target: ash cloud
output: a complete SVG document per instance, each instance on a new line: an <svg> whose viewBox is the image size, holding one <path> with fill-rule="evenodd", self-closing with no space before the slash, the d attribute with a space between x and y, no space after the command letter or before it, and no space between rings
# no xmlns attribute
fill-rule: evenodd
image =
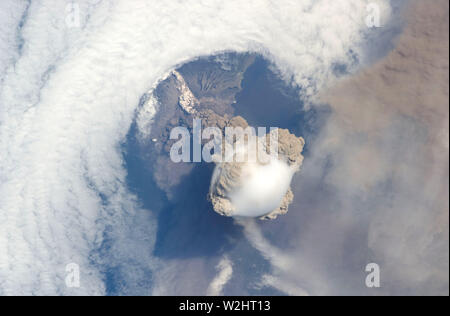
<svg viewBox="0 0 450 316"><path fill-rule="evenodd" d="M231 162L226 159L222 159L217 163L212 176L210 190L208 197L211 201L215 211L222 215L236 217L258 217L262 219L274 219L278 216L287 213L289 204L293 201L293 195L290 185L293 175L299 170L303 160L302 151L305 143L303 137L297 137L285 129L276 129L264 135L242 135L234 142L224 144L234 148ZM240 119L242 126L247 129L247 123L244 119ZM226 148L224 155L228 155Z"/></svg>

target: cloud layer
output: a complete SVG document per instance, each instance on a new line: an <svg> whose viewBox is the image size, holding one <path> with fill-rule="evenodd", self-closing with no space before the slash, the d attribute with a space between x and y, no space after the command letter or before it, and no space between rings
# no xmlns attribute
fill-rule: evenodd
<svg viewBox="0 0 450 316"><path fill-rule="evenodd" d="M133 119L141 96L158 83L167 73L178 65L196 57L229 50L259 52L272 61L283 78L302 87L303 97L311 97L334 81L336 66L345 65L349 68L364 57L361 46L365 38L376 31L368 29L364 23L367 1L211 1L206 4L195 1L112 1L75 1L78 10L72 11L65 1L1 1L0 27L0 294L103 294L108 291L104 272L112 268L124 271L123 291L150 289L146 294L173 293L205 294L211 280L203 280L190 289L177 286L175 277L183 265L185 278L199 275L190 266L202 266L206 263L162 263L151 255L156 223L151 213L142 211L136 198L128 190L121 148ZM264 279L273 286L282 285L281 291L291 294L301 293L311 284L311 293L328 293L317 269L310 266L312 274L305 274L288 282L278 277L291 275L281 263L274 263L274 272ZM81 288L68 288L65 284L65 265L76 262L81 268ZM350 182L339 192L351 194L354 186L375 184L363 182L383 178L383 170L363 177L356 172L354 176L361 182ZM371 224L370 245L374 250L383 246L375 224ZM66 22L72 12L80 12L79 26L71 27ZM388 1L379 0L383 17L388 17L390 10ZM378 156L361 148L355 151L361 159ZM432 178L426 187L427 192L436 192L439 181ZM406 168L398 177L398 183L411 183ZM373 141L392 147L397 145L380 136ZM448 147L448 127L439 131ZM417 180L428 176L440 178L437 173L417 174ZM394 132L407 121L387 126ZM222 279L228 279L228 265L224 264ZM330 181L339 182L339 174L329 175ZM151 285L138 283L150 275ZM344 157L341 165L352 171ZM377 214L383 223L385 218L381 209ZM313 263L310 257L303 260L305 265ZM423 170L420 162L413 160L418 169ZM401 133L408 140L408 133L402 128ZM382 166L386 161L374 161ZM393 201L403 206L403 200ZM264 243L259 249L264 253Z"/></svg>

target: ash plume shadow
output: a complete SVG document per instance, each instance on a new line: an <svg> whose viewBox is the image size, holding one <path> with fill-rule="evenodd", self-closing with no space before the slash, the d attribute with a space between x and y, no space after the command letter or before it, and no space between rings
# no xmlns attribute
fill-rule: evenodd
<svg viewBox="0 0 450 316"><path fill-rule="evenodd" d="M190 174L184 176L180 184L175 187L173 200L168 202L168 205L162 209L158 216L158 228L157 237L154 254L159 257L170 258L196 257L211 256L233 247L231 240L238 238L242 235L240 228L233 224L233 219L219 215L213 211L211 203L207 199L207 195L209 188L210 180L214 166L213 164L201 163L196 165Z"/></svg>
<svg viewBox="0 0 450 316"><path fill-rule="evenodd" d="M242 234L240 228L234 224L232 219L219 215L213 211L211 203L207 199L210 181L214 165L202 162L195 165L190 173L182 177L179 184L171 188L171 197L169 201L165 192L159 188L154 179L154 169L148 167L148 163L134 147L138 145L131 135L128 140L125 158L128 171L128 187L139 199L142 207L145 211L152 212L157 215L157 223L156 242L153 253L157 257L168 259L198 257L212 256L233 247L232 240L239 239ZM134 134L132 129L130 135Z"/></svg>

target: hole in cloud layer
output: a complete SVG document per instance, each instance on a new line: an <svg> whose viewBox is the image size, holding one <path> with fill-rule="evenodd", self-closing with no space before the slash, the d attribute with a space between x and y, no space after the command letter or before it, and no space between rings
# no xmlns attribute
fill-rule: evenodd
<svg viewBox="0 0 450 316"><path fill-rule="evenodd" d="M143 208L157 215L157 231L153 254L157 258L173 262L172 273L180 277L176 260L193 261L201 259L202 264L208 264L208 273L214 274L217 257L224 252L231 253L232 258L240 257L252 247L243 236L241 227L235 224L231 218L222 217L213 211L211 202L206 199L214 167L214 163L187 163L175 164L170 161L167 151L160 151L164 146L163 134L167 136L167 129L175 117L175 125L189 123L184 121L173 76L169 76L141 99L140 108L126 142L126 167L128 171L127 183L131 191L135 193L141 202ZM325 123L328 112L326 106L305 109L298 88L286 84L273 69L274 65L259 54L243 54L229 52L200 58L179 66L177 70L185 79L189 87L209 108L213 107L219 113L241 115L257 126L276 126L288 128L299 135L305 133L308 139L314 139L315 132ZM241 211L241 215L263 215L277 207L289 186L293 172L281 162L273 162L255 175L234 198ZM260 283L261 273L270 273L261 254L248 255L248 266L255 265L261 267L253 273L245 272L249 283ZM270 191L263 194L267 201L262 201L261 191L254 188L268 182L266 178L279 179L265 189ZM279 290L260 287L247 290L255 294L277 294ZM155 113L146 110L150 103L158 109ZM219 97L227 102L221 104L210 100ZM247 190L254 193L249 203ZM192 273L196 273L200 266L195 264ZM240 265L235 268L239 271L244 267ZM269 113L279 113L278 117ZM156 293L166 293L160 289ZM254 91L263 91L261 95ZM259 214L247 214L251 211ZM259 203L261 208L255 208Z"/></svg>

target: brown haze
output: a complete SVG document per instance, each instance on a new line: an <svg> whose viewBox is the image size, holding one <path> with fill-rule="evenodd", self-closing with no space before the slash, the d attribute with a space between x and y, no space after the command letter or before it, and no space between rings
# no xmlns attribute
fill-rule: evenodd
<svg viewBox="0 0 450 316"><path fill-rule="evenodd" d="M390 286L389 293L397 293L394 289L396 284L409 284L401 290L413 293L448 293L449 229L449 57L449 2L445 0L411 1L407 11L405 29L396 41L394 50L374 65L349 78L342 81L322 95L322 100L333 107L333 115L316 152L337 151L335 158L339 166L331 172L328 181L348 192L365 195L381 192L376 186L385 181L390 183L390 190L381 194L393 194L387 205L373 206L368 236L368 246L385 266L384 284Z"/></svg>

